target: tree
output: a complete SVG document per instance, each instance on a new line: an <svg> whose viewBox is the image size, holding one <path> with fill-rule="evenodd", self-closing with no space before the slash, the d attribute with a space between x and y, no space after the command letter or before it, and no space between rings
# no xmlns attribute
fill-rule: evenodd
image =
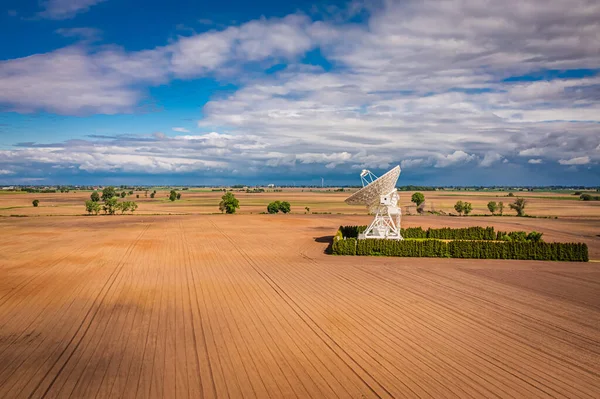
<svg viewBox="0 0 600 399"><path fill-rule="evenodd" d="M267 207L267 212L270 214L275 214L279 212L280 208L280 201L274 201L270 203L269 203Z"/></svg>
<svg viewBox="0 0 600 399"><path fill-rule="evenodd" d="M472 204L469 202L464 202L463 205L463 212L466 216L467 215L472 211Z"/></svg>
<svg viewBox="0 0 600 399"><path fill-rule="evenodd" d="M543 234L543 233L533 231L529 233L526 238L527 241L536 242L543 242L542 238Z"/></svg>
<svg viewBox="0 0 600 399"><path fill-rule="evenodd" d="M91 195L90 197L92 202L99 202L100 200L100 196L98 192L96 191L94 191Z"/></svg>
<svg viewBox="0 0 600 399"><path fill-rule="evenodd" d="M411 202L415 203L417 207L422 204L425 200L425 199L424 195L420 192L414 192L411 198Z"/></svg>
<svg viewBox="0 0 600 399"><path fill-rule="evenodd" d="M34 207L38 207L40 201L36 199L32 201L33 208Z"/></svg>
<svg viewBox="0 0 600 399"><path fill-rule="evenodd" d="M155 198L155 192L151 193L150 197L153 198Z"/></svg>
<svg viewBox="0 0 600 399"><path fill-rule="evenodd" d="M222 196L222 200L219 205L219 209L223 212L227 213L228 214L234 214L239 207L239 203L238 199L236 199L234 194L230 192L228 192Z"/></svg>
<svg viewBox="0 0 600 399"><path fill-rule="evenodd" d="M139 194L136 194L136 198L139 198Z"/></svg>
<svg viewBox="0 0 600 399"><path fill-rule="evenodd" d="M175 201L177 198L177 192L175 190L171 190L170 193L169 198L171 201Z"/></svg>
<svg viewBox="0 0 600 399"><path fill-rule="evenodd" d="M126 198L124 197L128 194L124 191L120 193L121 198Z"/></svg>
<svg viewBox="0 0 600 399"><path fill-rule="evenodd" d="M102 198L101 196L102 201L106 202L107 200L112 198L116 196L116 192L114 187L110 186L112 187L105 187L102 191Z"/></svg>
<svg viewBox="0 0 600 399"><path fill-rule="evenodd" d="M180 200L181 198L181 193L177 193L177 194L176 198L177 196L177 200Z"/></svg>
<svg viewBox="0 0 600 399"><path fill-rule="evenodd" d="M138 204L135 202L131 201L130 204L129 209L133 215L133 213L138 207Z"/></svg>
<svg viewBox="0 0 600 399"><path fill-rule="evenodd" d="M90 214L94 213L96 215L100 212L101 208L100 202L91 200L87 200L85 203L86 211Z"/></svg>
<svg viewBox="0 0 600 399"><path fill-rule="evenodd" d="M518 198L511 204L509 204L510 208L516 211L517 212L517 216L521 217L525 215L524 210L527 203L527 202L525 198Z"/></svg>
<svg viewBox="0 0 600 399"><path fill-rule="evenodd" d="M511 192L506 196L510 197L514 197L514 193Z"/></svg>
<svg viewBox="0 0 600 399"><path fill-rule="evenodd" d="M502 217L503 213L504 206L503 202L498 202L497 206L499 215L501 215Z"/></svg>
<svg viewBox="0 0 600 399"><path fill-rule="evenodd" d="M118 201L116 197L112 197L104 201L103 209L105 213L105 214L114 215L118 205Z"/></svg>
<svg viewBox="0 0 600 399"><path fill-rule="evenodd" d="M490 212L491 212L493 216L498 208L498 204L494 201L491 201L489 202L488 202L487 206Z"/></svg>
<svg viewBox="0 0 600 399"><path fill-rule="evenodd" d="M464 203L461 201L457 201L455 205L454 204L454 209L460 214L458 215L462 215L464 208Z"/></svg>
<svg viewBox="0 0 600 399"><path fill-rule="evenodd" d="M123 202L117 203L115 207L116 210L120 210L122 214L127 211L129 210L129 201L125 201Z"/></svg>
<svg viewBox="0 0 600 399"><path fill-rule="evenodd" d="M286 214L290 212L291 211L291 207L290 203L286 201L282 201L280 204L279 209L282 213Z"/></svg>

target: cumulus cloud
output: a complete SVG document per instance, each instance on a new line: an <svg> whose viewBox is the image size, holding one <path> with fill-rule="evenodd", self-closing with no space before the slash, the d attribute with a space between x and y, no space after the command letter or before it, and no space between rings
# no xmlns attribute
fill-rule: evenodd
<svg viewBox="0 0 600 399"><path fill-rule="evenodd" d="M43 18L59 20L67 19L71 18L80 13L86 12L93 6L102 2L107 0L46 0L40 2L44 10L37 14Z"/></svg>
<svg viewBox="0 0 600 399"><path fill-rule="evenodd" d="M489 167L493 165L495 163L502 160L503 158L504 157L500 154L495 152L487 152L484 156L480 163L480 166L485 167Z"/></svg>
<svg viewBox="0 0 600 399"><path fill-rule="evenodd" d="M557 162L562 165L585 165L589 163L590 163L590 157L588 156L584 156L582 157L577 157L569 159L561 159Z"/></svg>
<svg viewBox="0 0 600 399"><path fill-rule="evenodd" d="M466 163L475 160L476 156L472 154L468 154L460 150L459 150L447 155L440 155L437 161L434 166L438 168L448 167L452 165Z"/></svg>

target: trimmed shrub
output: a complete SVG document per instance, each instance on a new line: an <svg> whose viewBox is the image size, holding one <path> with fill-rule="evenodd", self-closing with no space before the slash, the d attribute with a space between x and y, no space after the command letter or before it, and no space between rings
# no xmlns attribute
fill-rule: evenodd
<svg viewBox="0 0 600 399"><path fill-rule="evenodd" d="M357 238L359 234L365 231L368 226L364 225L366 226L340 226L340 229L339 229L342 233L343 237L348 238Z"/></svg>
<svg viewBox="0 0 600 399"><path fill-rule="evenodd" d="M409 239L401 241L378 239L357 240L356 237L365 230L367 226L341 226L333 239L332 254L343 255L421 257L440 257L490 259L549 260L556 261L574 261L587 262L589 258L587 245L582 243L546 243L541 240L542 233L532 232L528 234L524 232L501 232L495 233L493 228L439 229L430 229L425 231L420 228L403 229L403 237L408 238L423 238L425 232L429 239L425 240L413 240ZM449 239L453 236L467 236L476 238L470 240L458 239L447 243L438 239L431 239L429 235L435 235Z"/></svg>
<svg viewBox="0 0 600 399"><path fill-rule="evenodd" d="M526 238L527 241L537 242L541 242L543 241L542 239L543 233L533 231L529 233Z"/></svg>
<svg viewBox="0 0 600 399"><path fill-rule="evenodd" d="M337 235L332 245L332 253L338 255L356 255L357 243L357 239L353 238L337 239ZM359 241L365 241L364 239Z"/></svg>
<svg viewBox="0 0 600 399"><path fill-rule="evenodd" d="M510 241L517 242L523 242L527 241L527 233L523 231L515 231L513 232L509 232L508 235L509 239L510 237Z"/></svg>
<svg viewBox="0 0 600 399"><path fill-rule="evenodd" d="M458 258L501 259L540 260L567 261L575 261L588 262L588 249L586 244L578 243L555 243L533 242L508 242L476 241L478 242L457 240L448 243L449 257Z"/></svg>
<svg viewBox="0 0 600 399"><path fill-rule="evenodd" d="M421 227L413 227L409 228L401 228L401 236L404 238L420 238L422 239L427 238L427 231L422 229Z"/></svg>
<svg viewBox="0 0 600 399"><path fill-rule="evenodd" d="M469 227L465 228L457 228L455 229L451 228L427 229L427 238L454 240L460 239L465 240L493 240L497 238L493 227Z"/></svg>
<svg viewBox="0 0 600 399"><path fill-rule="evenodd" d="M401 241L380 239L366 239L364 240L358 240L356 252L357 255L375 255L390 256L413 257L448 257L447 243L437 240L427 240L423 241L411 240L405 240Z"/></svg>

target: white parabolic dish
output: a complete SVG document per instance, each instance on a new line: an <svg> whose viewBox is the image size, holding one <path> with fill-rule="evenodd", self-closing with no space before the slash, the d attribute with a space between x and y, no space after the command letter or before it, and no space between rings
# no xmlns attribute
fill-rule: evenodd
<svg viewBox="0 0 600 399"><path fill-rule="evenodd" d="M374 181L352 195L345 200L346 203L350 205L365 205L369 208L379 203L381 195L386 195L394 190L401 171L399 166L398 165Z"/></svg>

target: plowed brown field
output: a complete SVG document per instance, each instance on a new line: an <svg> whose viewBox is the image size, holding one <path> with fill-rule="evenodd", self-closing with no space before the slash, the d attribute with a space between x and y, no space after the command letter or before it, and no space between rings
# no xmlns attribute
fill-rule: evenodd
<svg viewBox="0 0 600 399"><path fill-rule="evenodd" d="M0 218L0 398L239 397L277 398L444 397L537 397L600 398L600 263L567 263L441 259L335 257L323 254L328 240L340 224L367 223L368 217L308 215L234 215ZM600 259L599 221L498 218L413 218L406 218L405 225L468 223L500 228L544 231L547 241L586 241L592 258Z"/></svg>

